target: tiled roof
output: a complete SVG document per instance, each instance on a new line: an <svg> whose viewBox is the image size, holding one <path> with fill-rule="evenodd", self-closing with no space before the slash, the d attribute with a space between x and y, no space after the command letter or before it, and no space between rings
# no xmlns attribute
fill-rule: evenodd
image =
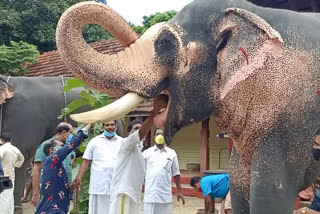
<svg viewBox="0 0 320 214"><path fill-rule="evenodd" d="M24 66L30 71L24 76L34 77L35 76L73 76L72 72L65 66L59 55L56 49L55 51L45 52L41 54L38 58L38 64L29 64ZM120 51L124 50L125 47L119 43L116 39L111 39L102 41L88 44L94 49L99 52L107 54L114 54ZM143 116L147 116L152 111L153 107L151 100L147 100L142 103L134 110L126 115L130 117Z"/></svg>
<svg viewBox="0 0 320 214"><path fill-rule="evenodd" d="M147 100L146 100L142 103L134 110L127 114L128 117L146 116L150 115L149 114L153 109L153 103L151 99Z"/></svg>
<svg viewBox="0 0 320 214"><path fill-rule="evenodd" d="M24 66L30 71L24 76L31 76L29 77L36 76L73 76L72 72L69 70L67 68L64 64L59 55L57 51L55 50L56 51L52 51L41 53L41 54L38 58L38 63L36 64L28 64ZM94 49L99 52L107 54L114 54L120 51L124 50L125 47L119 43L116 39L108 39L110 40L106 40L99 42L90 43L89 45Z"/></svg>

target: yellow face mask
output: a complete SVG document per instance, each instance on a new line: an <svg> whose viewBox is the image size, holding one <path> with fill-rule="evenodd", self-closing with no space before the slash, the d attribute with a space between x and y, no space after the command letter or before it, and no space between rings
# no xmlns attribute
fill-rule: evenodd
<svg viewBox="0 0 320 214"><path fill-rule="evenodd" d="M163 135L161 134L160 134L156 136L155 139L156 144L164 144L165 140Z"/></svg>

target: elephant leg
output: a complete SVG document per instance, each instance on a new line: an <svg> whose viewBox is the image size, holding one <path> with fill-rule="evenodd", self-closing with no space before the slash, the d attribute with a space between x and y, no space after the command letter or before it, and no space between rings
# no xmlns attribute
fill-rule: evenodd
<svg viewBox="0 0 320 214"><path fill-rule="evenodd" d="M241 157L239 153L233 148L230 160L230 187L231 197L232 209L232 213L237 214L249 214L249 193L251 173L251 166L242 158Z"/></svg>
<svg viewBox="0 0 320 214"><path fill-rule="evenodd" d="M267 146L263 146L257 150L252 160L252 173L250 191L250 214L292 214L294 209L295 201L298 193L297 182L297 167L289 163L289 158L287 155L286 148L282 148L284 144L280 144L278 140L279 144L270 142L266 143Z"/></svg>
<svg viewBox="0 0 320 214"><path fill-rule="evenodd" d="M26 175L27 164L25 160L25 162L21 168L16 168L15 173L15 177L14 196L14 200L15 210L15 214L18 214L23 213L22 208L21 198L23 197L24 189L25 189Z"/></svg>

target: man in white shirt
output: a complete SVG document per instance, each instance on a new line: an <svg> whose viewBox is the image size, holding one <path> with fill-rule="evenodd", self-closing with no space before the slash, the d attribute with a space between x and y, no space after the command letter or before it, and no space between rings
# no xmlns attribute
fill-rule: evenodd
<svg viewBox="0 0 320 214"><path fill-rule="evenodd" d="M8 176L12 182L13 186L14 185L15 175L15 167L16 167L20 168L22 165L24 161L24 157L18 148L17 148L10 143L10 138L5 136L1 136L0 139L0 155L4 173L4 176ZM7 189L3 191L0 195L0 207L1 211L0 212L3 214L13 214L14 212L14 188L10 188L12 189Z"/></svg>
<svg viewBox="0 0 320 214"><path fill-rule="evenodd" d="M74 185L81 185L81 180L89 166L91 165L90 177L89 192L89 214L108 214L110 205L110 188L112 177L113 170L115 165L118 152L123 141L123 138L117 135L116 132L117 128L116 123L114 120L104 123L104 132L100 135L97 136L90 141L87 146L83 156L83 161L80 168L78 175L74 182Z"/></svg>
<svg viewBox="0 0 320 214"><path fill-rule="evenodd" d="M158 114L159 110L166 107L166 102L160 97L154 100L153 110L147 120L142 125L142 122L138 120L131 121L128 126L129 135L122 144L119 152L113 174L111 186L111 203L109 213L112 214L139 214L139 201L144 180L145 167L144 163L144 159L141 152L142 146L141 140L143 140L150 130L152 126L154 117Z"/></svg>
<svg viewBox="0 0 320 214"><path fill-rule="evenodd" d="M179 166L177 156L175 151L165 145L163 134L163 130L159 128L155 130L155 140L156 144L143 152L143 156L145 160L146 168L145 184L144 203L144 214L172 214L172 187L171 182L173 176L174 178L178 191L177 194L177 200L181 199L183 204L185 204L185 200L181 191L180 176Z"/></svg>

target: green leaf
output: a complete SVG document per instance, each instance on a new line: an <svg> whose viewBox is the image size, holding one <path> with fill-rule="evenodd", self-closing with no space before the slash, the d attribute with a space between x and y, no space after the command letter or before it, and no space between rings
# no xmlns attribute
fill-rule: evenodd
<svg viewBox="0 0 320 214"><path fill-rule="evenodd" d="M84 99L76 99L71 102L67 107L62 109L61 111L61 115L57 118L59 119L61 119L65 116L77 109L81 107L86 105L90 105L90 100L86 99L82 98Z"/></svg>
<svg viewBox="0 0 320 214"><path fill-rule="evenodd" d="M83 99L87 99L92 107L94 107L97 101L95 97L90 94L86 91L82 91L80 94L80 95Z"/></svg>
<svg viewBox="0 0 320 214"><path fill-rule="evenodd" d="M71 79L67 79L63 89L64 89L64 92L68 92L72 89L78 87L85 87L88 85L82 81L78 78L69 78Z"/></svg>

